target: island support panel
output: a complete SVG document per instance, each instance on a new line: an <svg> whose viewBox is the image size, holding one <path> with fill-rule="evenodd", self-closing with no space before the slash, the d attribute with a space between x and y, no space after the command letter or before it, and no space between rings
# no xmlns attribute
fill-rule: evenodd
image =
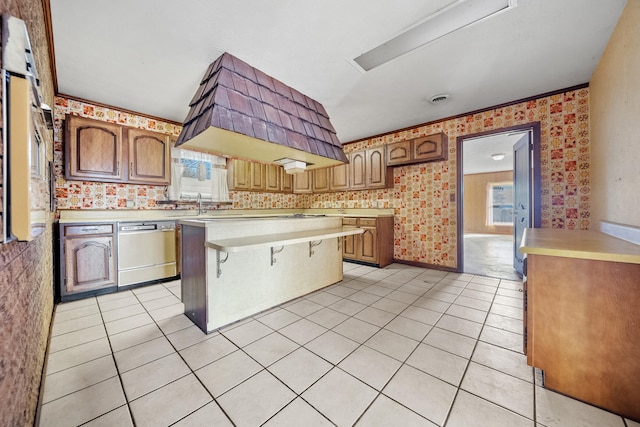
<svg viewBox="0 0 640 427"><path fill-rule="evenodd" d="M527 259L527 352L528 364L543 370L545 387L636 420L640 420L640 312L640 264L528 254Z"/></svg>

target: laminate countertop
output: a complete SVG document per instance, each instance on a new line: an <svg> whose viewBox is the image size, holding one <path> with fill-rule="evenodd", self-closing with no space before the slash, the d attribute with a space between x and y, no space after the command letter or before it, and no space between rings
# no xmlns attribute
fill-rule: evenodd
<svg viewBox="0 0 640 427"><path fill-rule="evenodd" d="M601 232L576 230L529 228L525 231L520 249L521 253L584 259L640 264L640 245L635 244L609 235Z"/></svg>
<svg viewBox="0 0 640 427"><path fill-rule="evenodd" d="M302 214L307 215L317 215L347 217L366 217L370 218L385 217L394 217L393 209L260 209L252 210L226 209L209 211L200 215L194 210L151 209L141 210L100 210L93 209L89 210L61 210L59 223L84 222L102 222L135 221L184 220L192 219L196 220L205 219L228 218L259 217L267 217Z"/></svg>

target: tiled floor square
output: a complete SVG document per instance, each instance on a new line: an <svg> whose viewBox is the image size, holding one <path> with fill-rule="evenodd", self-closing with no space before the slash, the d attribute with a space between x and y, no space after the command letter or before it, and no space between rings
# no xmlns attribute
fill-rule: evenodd
<svg viewBox="0 0 640 427"><path fill-rule="evenodd" d="M472 308L461 306L454 303L449 307L445 313L453 316L458 317L472 321L483 324L487 315L487 311L480 310Z"/></svg>
<svg viewBox="0 0 640 427"><path fill-rule="evenodd" d="M105 323L105 325L108 335L113 335L145 325L150 324L154 322L152 318L146 312L142 313Z"/></svg>
<svg viewBox="0 0 640 427"><path fill-rule="evenodd" d="M238 350L211 363L194 372L214 397L218 397L225 392L263 369L259 364L240 350Z"/></svg>
<svg viewBox="0 0 640 427"><path fill-rule="evenodd" d="M136 426L148 426L153 427L161 425L169 425L179 420L203 406L212 400L210 395L192 373L173 382L138 399L130 402L130 406Z"/></svg>
<svg viewBox="0 0 640 427"><path fill-rule="evenodd" d="M191 369L196 370L225 356L237 350L239 348L221 334L217 334L217 335L193 345L183 349L179 352Z"/></svg>
<svg viewBox="0 0 640 427"><path fill-rule="evenodd" d="M415 306L410 306L402 312L400 316L408 318L430 325L435 325L440 317L441 313Z"/></svg>
<svg viewBox="0 0 640 427"><path fill-rule="evenodd" d="M46 369L48 375L103 357L111 354L111 350L107 338L104 338L93 341L72 347L48 355L48 361Z"/></svg>
<svg viewBox="0 0 640 427"><path fill-rule="evenodd" d="M51 335L53 337L60 335L65 334L83 329L102 324L102 318L99 313L95 313L90 315L65 321L59 322L55 322L52 328Z"/></svg>
<svg viewBox="0 0 640 427"><path fill-rule="evenodd" d="M541 387L535 386L536 404L536 416L537 422L546 427L560 427L570 425L589 427L623 427L622 418L603 410L559 394Z"/></svg>
<svg viewBox="0 0 640 427"><path fill-rule="evenodd" d="M301 299L286 307L287 310L292 312L302 317L305 317L325 307L322 305L306 299Z"/></svg>
<svg viewBox="0 0 640 427"><path fill-rule="evenodd" d="M523 333L523 320L518 319L499 315L489 312L485 324L498 329L505 330L516 333L521 334Z"/></svg>
<svg viewBox="0 0 640 427"><path fill-rule="evenodd" d="M46 403L72 393L93 385L118 375L112 356L108 355L52 374L46 376L46 386L43 395L42 402Z"/></svg>
<svg viewBox="0 0 640 427"><path fill-rule="evenodd" d="M175 352L174 349L166 338L160 337L114 353L114 355L120 374L142 365L163 357Z"/></svg>
<svg viewBox="0 0 640 427"><path fill-rule="evenodd" d="M388 330L382 329L365 342L365 345L391 357L403 363L409 355L418 345L418 341L412 339Z"/></svg>
<svg viewBox="0 0 640 427"><path fill-rule="evenodd" d="M443 425L448 412L453 402L457 388L443 381L409 366L404 364L384 389L382 393L438 425Z"/></svg>
<svg viewBox="0 0 640 427"><path fill-rule="evenodd" d="M123 405L83 425L83 427L109 427L113 426L124 427L132 427L134 426L129 409L128 405Z"/></svg>
<svg viewBox="0 0 640 427"><path fill-rule="evenodd" d="M524 354L515 352L480 341L478 342L473 354L471 360L475 362L489 367L514 376L521 379L529 382L533 382L533 368L527 365L527 360Z"/></svg>
<svg viewBox="0 0 640 427"><path fill-rule="evenodd" d="M61 309L65 304L61 304L57 306L55 317L55 323L63 322L99 313L99 309L97 304L93 303L91 304L85 305L74 308L69 308L65 310Z"/></svg>
<svg viewBox="0 0 640 427"><path fill-rule="evenodd" d="M353 294L347 297L348 300L354 301L368 306L380 299L381 297L368 292L364 291L360 291Z"/></svg>
<svg viewBox="0 0 640 427"><path fill-rule="evenodd" d="M355 318L349 318L344 322L333 328L333 331L338 333L356 342L363 343L377 332L381 328L374 325Z"/></svg>
<svg viewBox="0 0 640 427"><path fill-rule="evenodd" d="M381 390L388 381L399 368L402 363L384 354L365 346L361 346L352 353L337 366L349 373L377 390Z"/></svg>
<svg viewBox="0 0 640 427"><path fill-rule="evenodd" d="M387 311L382 310L372 307L368 307L358 313L353 317L375 325L381 327L385 326L391 320L396 317L396 315Z"/></svg>
<svg viewBox="0 0 640 427"><path fill-rule="evenodd" d="M269 367L269 370L277 377L298 394L302 393L306 389L332 368L331 364L304 348L300 348Z"/></svg>
<svg viewBox="0 0 640 427"><path fill-rule="evenodd" d="M282 335L276 332L271 334L257 340L243 348L244 351L263 366L266 367L297 349L299 345Z"/></svg>
<svg viewBox="0 0 640 427"><path fill-rule="evenodd" d="M515 333L491 327L485 325L480 336L480 340L501 347L514 351L521 352L523 351L523 338L522 334Z"/></svg>
<svg viewBox="0 0 640 427"><path fill-rule="evenodd" d="M394 319L385 326L384 329L388 330L418 341L421 341L431 329L433 325L429 325L415 320L400 316Z"/></svg>
<svg viewBox="0 0 640 427"><path fill-rule="evenodd" d="M200 426L229 427L233 427L233 425L216 402L210 402L196 411L190 414L175 424L173 424L173 427L191 427Z"/></svg>
<svg viewBox="0 0 640 427"><path fill-rule="evenodd" d="M351 376L338 368L334 368L311 387L302 394L302 397L329 419L336 424L340 426L348 426L353 425L358 418L375 398L377 394L375 390L367 385ZM344 403L349 401L349 405Z"/></svg>
<svg viewBox="0 0 640 427"><path fill-rule="evenodd" d="M333 309L347 315L351 316L364 309L366 305L353 301L346 299L340 301L331 305L329 308Z"/></svg>
<svg viewBox="0 0 640 427"><path fill-rule="evenodd" d="M146 312L145 308L140 304L134 304L103 312L102 315L104 322L111 322L128 317L134 316L135 315L142 314Z"/></svg>
<svg viewBox="0 0 640 427"><path fill-rule="evenodd" d="M431 330L423 341L425 343L465 358L470 358L476 341L471 338L435 327Z"/></svg>
<svg viewBox="0 0 640 427"><path fill-rule="evenodd" d="M328 331L306 344L305 347L321 357L334 364L337 364L360 345L358 343L332 331Z"/></svg>
<svg viewBox="0 0 640 427"><path fill-rule="evenodd" d="M399 314L406 309L410 304L394 300L386 297L380 299L371 305L371 307L379 309L396 315Z"/></svg>
<svg viewBox="0 0 640 427"><path fill-rule="evenodd" d="M447 423L447 427L489 426L494 427L534 427L533 421L488 401L460 389Z"/></svg>
<svg viewBox="0 0 640 427"><path fill-rule="evenodd" d="M177 353L173 353L123 373L121 377L125 392L129 401L136 399L167 384L191 373L192 372Z"/></svg>
<svg viewBox="0 0 640 427"><path fill-rule="evenodd" d="M205 341L213 336L213 334L206 334L196 326L192 324L192 325L187 328L179 330L175 332L166 335L167 338L175 348L179 351L190 346L195 344L199 342Z"/></svg>
<svg viewBox="0 0 640 427"><path fill-rule="evenodd" d="M257 320L275 330L277 330L290 324L302 318L296 314L289 311L285 309L278 309L270 313L260 317Z"/></svg>
<svg viewBox="0 0 640 427"><path fill-rule="evenodd" d="M331 422L301 398L296 398L266 423L265 422L264 427L300 427L300 423L303 422L306 427L330 427L334 426Z"/></svg>
<svg viewBox="0 0 640 427"><path fill-rule="evenodd" d="M301 345L303 345L327 331L327 329L317 324L305 319L301 319L279 330L280 333L288 338Z"/></svg>
<svg viewBox="0 0 640 427"><path fill-rule="evenodd" d="M328 306L342 299L341 297L332 294L325 291L316 292L311 295L307 296L306 299L313 302L324 306Z"/></svg>
<svg viewBox="0 0 640 427"><path fill-rule="evenodd" d="M463 379L461 388L475 395L504 407L530 419L533 419L533 391L532 384L496 370L471 362Z"/></svg>
<svg viewBox="0 0 640 427"><path fill-rule="evenodd" d="M116 352L163 336L162 331L154 324L149 324L114 335L109 338L113 352Z"/></svg>
<svg viewBox="0 0 640 427"><path fill-rule="evenodd" d="M435 325L436 327L477 339L481 332L482 328L482 324L461 318L452 316L447 314L444 314Z"/></svg>
<svg viewBox="0 0 640 427"><path fill-rule="evenodd" d="M407 360L407 364L457 387L459 386L468 363L467 359L426 344L420 344Z"/></svg>
<svg viewBox="0 0 640 427"><path fill-rule="evenodd" d="M225 412L238 427L248 427L259 426L279 411L296 397L294 393L268 372L264 370L216 399ZM252 402L248 406L246 402Z"/></svg>
<svg viewBox="0 0 640 427"><path fill-rule="evenodd" d="M307 316L307 319L324 327L330 329L336 326L341 323L349 317L344 314L334 310L330 308L325 308Z"/></svg>
<svg viewBox="0 0 640 427"><path fill-rule="evenodd" d="M413 305L421 308L426 309L440 313L443 313L450 307L451 303L438 300L426 297L421 297L414 302Z"/></svg>
<svg viewBox="0 0 640 427"><path fill-rule="evenodd" d="M126 399L121 386L120 381L116 376L106 380L47 403L42 406L40 424L43 426L76 426L82 424L110 411L126 403Z"/></svg>
<svg viewBox="0 0 640 427"><path fill-rule="evenodd" d="M392 426L415 427L437 427L437 425L431 422L382 394L380 394L357 423L356 426L361 427L377 427Z"/></svg>
<svg viewBox="0 0 640 427"><path fill-rule="evenodd" d="M49 348L49 352L52 353L75 346L93 341L102 338L106 338L106 332L103 324L99 324L87 328L52 337Z"/></svg>

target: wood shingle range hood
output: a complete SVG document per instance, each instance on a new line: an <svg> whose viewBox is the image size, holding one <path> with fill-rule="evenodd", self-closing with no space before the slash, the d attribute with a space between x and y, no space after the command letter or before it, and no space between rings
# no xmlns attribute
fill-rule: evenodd
<svg viewBox="0 0 640 427"><path fill-rule="evenodd" d="M289 159L304 169L322 168L347 163L347 157L325 110L321 104L233 56L225 52L209 66L190 104L190 109L175 147L257 161L263 163L287 163Z"/></svg>

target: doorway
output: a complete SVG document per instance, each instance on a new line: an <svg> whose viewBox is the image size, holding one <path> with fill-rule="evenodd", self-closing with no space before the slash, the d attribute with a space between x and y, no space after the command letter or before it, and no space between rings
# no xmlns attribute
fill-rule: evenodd
<svg viewBox="0 0 640 427"><path fill-rule="evenodd" d="M539 122L458 137L457 141L458 223L458 271L468 273L513 280L521 280L523 268L522 256L518 250L524 228L540 226L540 174L539 147L540 141Z"/></svg>

